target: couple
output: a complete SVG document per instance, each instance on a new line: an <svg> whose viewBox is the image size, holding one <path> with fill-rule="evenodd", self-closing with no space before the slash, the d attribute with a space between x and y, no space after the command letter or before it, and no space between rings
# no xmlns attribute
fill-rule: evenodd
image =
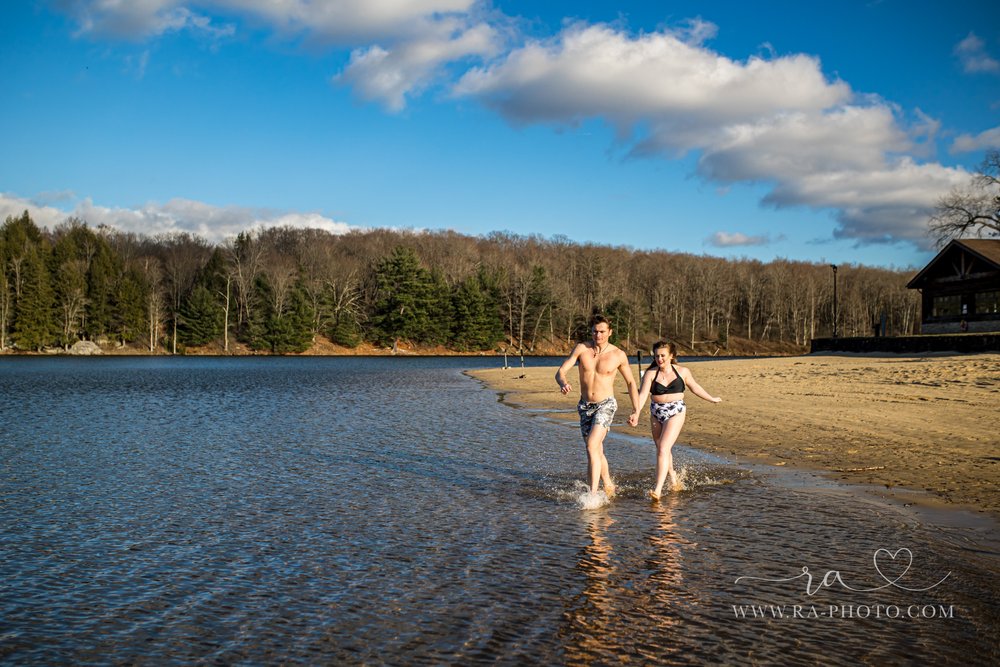
<svg viewBox="0 0 1000 667"><path fill-rule="evenodd" d="M657 342L652 349L654 360L642 376L641 388L637 390L626 353L609 342L612 329L609 320L600 314L591 319L592 341L577 345L555 374L555 378L563 394L567 394L573 389L565 376L575 363L579 365L581 399L577 406L582 434L587 447L590 491L596 493L602 479L606 495L611 499L616 493L603 449L603 441L610 428L618 404L614 396L614 379L616 371L624 377L634 409L627 420L630 426L637 426L639 413L648 395L651 402L651 420L652 436L657 448L656 485L649 493L654 500L659 500L666 480L669 475L672 489L677 487L677 476L673 466L671 450L679 435L685 419L684 391L687 387L697 396L714 403L722 401L707 392L696 382L689 369L676 365L676 346L664 341Z"/></svg>

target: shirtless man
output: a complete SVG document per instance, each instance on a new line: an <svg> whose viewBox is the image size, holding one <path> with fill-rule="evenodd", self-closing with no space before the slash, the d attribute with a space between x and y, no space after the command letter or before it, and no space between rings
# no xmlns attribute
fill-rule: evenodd
<svg viewBox="0 0 1000 667"><path fill-rule="evenodd" d="M580 399L577 407L580 418L581 432L587 447L590 491L596 493L602 479L606 495L610 498L615 494L616 488L611 479L607 460L604 454L603 443L612 423L617 407L614 391L615 372L620 373L625 380L633 406L638 412L638 392L626 353L608 341L612 331L610 323L604 316L596 315L591 321L592 341L576 345L573 351L556 372L555 378L563 394L569 394L573 387L566 379L566 374L574 364L579 363Z"/></svg>

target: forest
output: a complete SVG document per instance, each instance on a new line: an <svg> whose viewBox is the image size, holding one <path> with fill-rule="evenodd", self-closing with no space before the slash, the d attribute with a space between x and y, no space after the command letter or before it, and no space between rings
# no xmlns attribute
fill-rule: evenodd
<svg viewBox="0 0 1000 667"><path fill-rule="evenodd" d="M247 231L218 245L187 233L148 237L70 219L50 230L36 225L28 213L7 217L0 231L0 350L37 352L67 349L80 339L147 353L180 354L198 349L224 354L242 350L279 354L304 352L321 336L341 347L409 345L465 352L562 353L572 341L586 339L591 315L601 311L614 322L614 342L631 353L661 338L675 339L686 354L745 354L749 349L803 351L815 336L871 336L877 323L885 322L884 335L912 334L919 318L919 296L904 287L914 272L850 265L838 266L780 259L769 262L577 243L565 237L520 236L500 231L478 238L449 231L423 232L378 229L337 235L317 229L264 228Z"/></svg>

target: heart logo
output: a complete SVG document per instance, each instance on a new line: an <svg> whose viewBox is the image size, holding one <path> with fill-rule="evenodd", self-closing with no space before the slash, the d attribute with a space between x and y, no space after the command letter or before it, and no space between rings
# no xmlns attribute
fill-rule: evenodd
<svg viewBox="0 0 1000 667"><path fill-rule="evenodd" d="M894 552L884 548L880 548L875 551L873 555L873 563L877 571L887 583L892 584L902 579L912 566L913 556L911 550L905 547L898 549Z"/></svg>

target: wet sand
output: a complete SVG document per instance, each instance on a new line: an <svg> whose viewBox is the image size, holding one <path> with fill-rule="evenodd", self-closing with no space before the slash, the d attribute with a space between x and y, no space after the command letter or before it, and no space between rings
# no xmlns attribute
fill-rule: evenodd
<svg viewBox="0 0 1000 667"><path fill-rule="evenodd" d="M757 463L817 470L845 483L871 486L871 490L902 500L929 502L974 509L1000 518L1000 354L942 356L897 356L813 355L792 357L685 362L701 385L724 401L716 406L687 393L688 417L679 443L724 456L735 463ZM515 405L553 410L556 417L576 420L575 405L579 395L562 396L555 384L554 367L477 370L470 372ZM643 410L639 426L633 429L625 423L631 404L620 377L616 382L619 410L613 430L636 435L649 434L648 407ZM575 388L578 384L576 368L569 377ZM638 379L638 369L633 359L632 372Z"/></svg>

